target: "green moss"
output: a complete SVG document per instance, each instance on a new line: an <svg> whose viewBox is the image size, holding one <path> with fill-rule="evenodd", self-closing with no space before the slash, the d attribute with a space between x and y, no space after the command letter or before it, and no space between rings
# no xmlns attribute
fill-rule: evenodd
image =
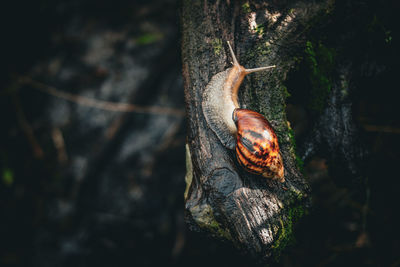
<svg viewBox="0 0 400 267"><path fill-rule="evenodd" d="M251 67L246 64L246 62L253 62L261 56L265 56L271 53L272 47L271 43L268 41L264 41L266 42L260 42L252 49L247 50L241 63L245 65L244 66L249 67ZM264 34L265 26L261 24L256 27L257 34ZM271 70L269 71L274 71L272 70ZM273 64L272 62L271 65Z"/></svg>
<svg viewBox="0 0 400 267"><path fill-rule="evenodd" d="M302 159L300 158L296 152L298 150L296 150L297 148L295 138L293 129L289 126L288 127L288 132L289 140L291 144L291 148L293 149L293 153L294 153L296 159L296 163L299 170L303 173L304 173L304 163Z"/></svg>
<svg viewBox="0 0 400 267"><path fill-rule="evenodd" d="M390 44L392 40L391 31L389 30L385 32L385 36L386 34L385 38L385 42L388 44Z"/></svg>
<svg viewBox="0 0 400 267"><path fill-rule="evenodd" d="M332 87L332 74L334 67L335 50L327 47L322 44L323 43L314 44L310 41L307 41L305 51L304 62L307 67L307 74L309 79L310 87L310 97L308 103L308 107L311 111L315 112L320 113L324 107L326 99L330 92Z"/></svg>
<svg viewBox="0 0 400 267"><path fill-rule="evenodd" d="M216 234L216 236L221 237L224 239L229 240L233 240L229 232L221 227L221 226L218 222L214 220L213 222L212 220L208 227L210 231L211 232Z"/></svg>
<svg viewBox="0 0 400 267"><path fill-rule="evenodd" d="M242 8L244 12L244 13L248 13L252 12L251 7L250 9L250 4L247 2L245 2L242 6Z"/></svg>
<svg viewBox="0 0 400 267"><path fill-rule="evenodd" d="M264 35L265 31L265 26L262 24L260 24L256 26L255 30L259 37L262 37Z"/></svg>
<svg viewBox="0 0 400 267"><path fill-rule="evenodd" d="M279 220L280 224L280 228L279 228L276 240L271 246L274 251L274 257L278 262L281 253L283 249L287 247L288 244L292 242L293 238L291 237L293 236L292 231L293 231L291 222L283 222L288 220L285 219L284 221L281 217Z"/></svg>
<svg viewBox="0 0 400 267"><path fill-rule="evenodd" d="M212 45L214 50L215 55L219 56L223 48L222 41L221 39L217 38L212 41Z"/></svg>
<svg viewBox="0 0 400 267"><path fill-rule="evenodd" d="M284 93L285 98L287 98L291 96L291 95L287 89L287 87L285 86L283 86L281 87Z"/></svg>
<svg viewBox="0 0 400 267"><path fill-rule="evenodd" d="M297 166L302 173L304 173L304 162L296 153L296 162Z"/></svg>
<svg viewBox="0 0 400 267"><path fill-rule="evenodd" d="M271 246L273 253L273 258L278 262L283 251L289 246L295 243L294 228L297 224L301 218L308 214L307 208L304 204L304 201L309 197L295 187L289 185L287 190L291 193L289 199L284 205L288 211L279 216L277 224L279 225L274 231L275 239Z"/></svg>
<svg viewBox="0 0 400 267"><path fill-rule="evenodd" d="M370 35L370 39L378 38L379 39L383 37L384 41L387 45L391 44L393 38L392 37L392 31L389 29L387 27L380 18L376 15L375 14L372 18L371 22L367 25L367 31Z"/></svg>
<svg viewBox="0 0 400 267"><path fill-rule="evenodd" d="M163 38L163 35L160 33L146 33L140 36L136 39L136 43L140 45L146 45L155 43L159 41Z"/></svg>
<svg viewBox="0 0 400 267"><path fill-rule="evenodd" d="M309 212L301 205L296 205L289 209L288 213L280 218L279 219L280 226L277 231L276 238L274 242L271 246L273 250L273 255L274 259L278 262L283 251L290 245L294 244L295 240L294 235L294 227L301 218Z"/></svg>
<svg viewBox="0 0 400 267"><path fill-rule="evenodd" d="M14 174L12 170L8 168L4 168L6 169L3 169L2 175L2 179L3 183L7 186L11 186L13 184L14 180Z"/></svg>
<svg viewBox="0 0 400 267"><path fill-rule="evenodd" d="M205 230L215 236L221 238L229 240L233 240L228 230L224 229L216 220L214 217L212 208L208 204L204 204L204 205L195 206L191 208L190 209L191 214L194 219L200 228L204 229Z"/></svg>
<svg viewBox="0 0 400 267"><path fill-rule="evenodd" d="M288 134L290 142L294 150L296 150L296 144L295 140L294 133L293 129L290 127L288 127Z"/></svg>

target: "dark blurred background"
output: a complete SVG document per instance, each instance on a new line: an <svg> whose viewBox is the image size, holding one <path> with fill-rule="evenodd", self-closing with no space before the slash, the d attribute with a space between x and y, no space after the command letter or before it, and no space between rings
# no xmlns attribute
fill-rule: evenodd
<svg viewBox="0 0 400 267"><path fill-rule="evenodd" d="M181 73L179 3L173 0L123 1L90 0L82 1L41 0L37 1L15 1L1 5L1 29L0 116L1 120L0 143L0 266L154 266L163 265L184 266L249 266L258 264L236 250L229 244L215 240L203 234L191 232L184 223L185 127L183 88ZM296 239L276 265L289 266L336 266L341 265L400 266L400 247L397 191L400 185L398 173L400 124L398 118L398 98L394 97L397 84L394 67L398 65L394 53L398 39L394 7L395 2L385 1L383 5L365 1L360 24L365 30L360 37L373 68L367 70L358 78L352 97L352 112L368 154L369 173L356 188L337 181L338 174L329 170L329 164L321 152L305 162L304 172L313 189L313 207L309 216L298 225ZM301 95L297 95L292 85L300 82L301 69L289 79L288 116L300 145L313 122L313 114L307 108Z"/></svg>

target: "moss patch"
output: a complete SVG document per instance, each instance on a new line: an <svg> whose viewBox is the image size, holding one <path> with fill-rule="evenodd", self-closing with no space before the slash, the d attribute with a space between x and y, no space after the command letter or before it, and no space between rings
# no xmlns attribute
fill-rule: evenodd
<svg viewBox="0 0 400 267"><path fill-rule="evenodd" d="M143 34L137 38L136 39L136 43L140 45L147 45L155 43L163 39L163 35L160 33L145 33Z"/></svg>
<svg viewBox="0 0 400 267"><path fill-rule="evenodd" d="M310 113L314 115L321 113L325 106L328 97L331 91L336 63L337 51L324 45L321 41L306 41L305 48L302 54L294 57L293 60L295 66L288 75L288 78L286 84L292 97L289 101L295 104L299 104L307 108Z"/></svg>
<svg viewBox="0 0 400 267"><path fill-rule="evenodd" d="M280 218L279 220L281 225L278 231L277 237L275 242L274 242L272 246L271 246L274 252L273 256L276 261L279 261L280 256L282 252L288 245L293 243L293 226L291 222L286 220L285 219L286 223L284 220Z"/></svg>
<svg viewBox="0 0 400 267"><path fill-rule="evenodd" d="M247 13L251 13L252 12L249 2L245 2L242 6L243 12L247 14Z"/></svg>
<svg viewBox="0 0 400 267"><path fill-rule="evenodd" d="M304 62L307 67L308 76L310 85L310 100L308 104L309 109L315 112L321 112L324 106L326 101L325 101L331 90L332 86L332 74L334 67L335 50L327 47L321 43L315 44L308 40L306 44Z"/></svg>
<svg viewBox="0 0 400 267"><path fill-rule="evenodd" d="M300 220L302 218L306 215L308 215L308 211L307 207L304 202L308 200L308 196L301 191L292 186L289 186L288 190L291 196L288 201L284 204L287 208L287 212L281 215L278 219L277 225L279 225L278 229L274 229L275 235L274 233L275 239L271 247L273 251L273 258L278 262L283 251L289 246L295 243L295 236L294 238L295 227Z"/></svg>
<svg viewBox="0 0 400 267"><path fill-rule="evenodd" d="M303 173L304 173L304 163L302 159L300 158L296 152L297 150L295 138L293 129L289 126L288 127L288 134L292 149L293 149L293 152L296 158L296 164L298 169Z"/></svg>
<svg viewBox="0 0 400 267"><path fill-rule="evenodd" d="M265 31L265 26L262 24L260 24L256 26L255 30L259 37L262 37L264 35Z"/></svg>
<svg viewBox="0 0 400 267"><path fill-rule="evenodd" d="M216 220L213 215L213 211L210 205L206 204L203 205L195 206L191 208L190 209L191 214L194 219L200 228L205 230L215 236L221 238L229 240L233 240L228 230L224 229Z"/></svg>
<svg viewBox="0 0 400 267"><path fill-rule="evenodd" d="M8 168L6 168L2 170L2 182L7 186L11 186L14 182L14 174L12 170Z"/></svg>
<svg viewBox="0 0 400 267"><path fill-rule="evenodd" d="M217 38L212 41L212 45L214 50L215 55L219 56L223 48L222 41L221 39Z"/></svg>
<svg viewBox="0 0 400 267"><path fill-rule="evenodd" d="M308 213L307 209L302 206L298 204L289 209L288 213L280 218L279 217L279 222L280 226L277 232L275 242L270 246L273 250L273 254L274 260L278 262L280 258L282 252L290 245L294 244L295 241L294 236L294 227L301 218Z"/></svg>

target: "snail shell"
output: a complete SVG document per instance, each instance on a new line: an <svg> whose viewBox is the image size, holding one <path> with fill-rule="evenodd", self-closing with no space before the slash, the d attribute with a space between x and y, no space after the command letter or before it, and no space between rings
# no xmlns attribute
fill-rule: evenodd
<svg viewBox="0 0 400 267"><path fill-rule="evenodd" d="M245 109L235 109L233 116L233 120L237 126L237 137L236 154L238 162L248 171L253 173L260 174L265 177L276 178L282 181L284 172L281 156L279 152L279 148L278 139L269 122L260 113Z"/></svg>
<svg viewBox="0 0 400 267"><path fill-rule="evenodd" d="M239 64L228 41L229 48L234 62L232 67L213 76L203 92L202 107L204 116L209 126L224 146L228 148L236 151L237 160L247 171L267 177L278 179L283 182L284 180L284 170L282 162L282 158L279 152L278 140L271 126L264 116L256 112L245 109L240 109L238 101L238 90L244 78L247 74L272 68L276 66L263 67L252 69L246 69Z"/></svg>

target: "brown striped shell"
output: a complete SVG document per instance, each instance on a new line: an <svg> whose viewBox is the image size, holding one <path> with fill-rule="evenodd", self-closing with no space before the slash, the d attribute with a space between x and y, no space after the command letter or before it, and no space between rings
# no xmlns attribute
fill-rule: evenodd
<svg viewBox="0 0 400 267"><path fill-rule="evenodd" d="M284 182L284 169L281 156L279 150L278 139L269 122L260 114L251 110L236 108L233 113L233 119L237 127L237 132L236 153L238 162L248 171L254 173L270 178L274 178Z"/></svg>

